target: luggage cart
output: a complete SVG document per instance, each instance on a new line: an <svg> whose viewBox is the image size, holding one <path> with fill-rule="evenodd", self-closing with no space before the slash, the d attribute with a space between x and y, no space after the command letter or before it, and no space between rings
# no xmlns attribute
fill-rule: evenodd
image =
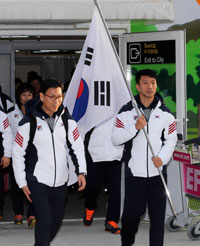
<svg viewBox="0 0 200 246"><path fill-rule="evenodd" d="M169 231L173 232L177 232L183 227L187 227L187 236L192 240L200 240L200 138L196 138L183 142L179 141L177 148L174 152L173 157L174 160L178 161L180 170L180 176L182 183L182 193L183 211L176 216L178 217L171 216L167 219L166 223L166 227Z"/></svg>

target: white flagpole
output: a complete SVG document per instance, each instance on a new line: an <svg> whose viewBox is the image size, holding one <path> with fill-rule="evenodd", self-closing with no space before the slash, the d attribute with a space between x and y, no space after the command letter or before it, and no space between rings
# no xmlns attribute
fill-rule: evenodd
<svg viewBox="0 0 200 246"><path fill-rule="evenodd" d="M111 37L103 16L102 12L98 3L98 0L94 0L95 4L96 5L100 15L106 31L113 49L114 51L115 56L117 60L121 71L127 88L129 92L132 102L133 105L136 111L138 117L140 117L140 112L137 106L137 104L131 90L126 78L126 76L123 67L121 63L112 39ZM166 194L168 198L169 203L172 211L175 217L177 218L177 213L176 213L174 205L167 186L162 172L160 168L157 168L163 184L165 189ZM143 131L152 154L154 158L156 156L154 151L153 149L147 133L145 129L143 127Z"/></svg>

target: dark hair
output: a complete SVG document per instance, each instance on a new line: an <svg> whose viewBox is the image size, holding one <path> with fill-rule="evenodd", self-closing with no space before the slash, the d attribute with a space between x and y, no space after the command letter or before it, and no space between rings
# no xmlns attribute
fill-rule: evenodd
<svg viewBox="0 0 200 246"><path fill-rule="evenodd" d="M141 70L136 73L136 75L135 79L137 84L139 84L139 83L141 76L148 76L152 78L156 79L156 74L153 70L149 69L143 69L145 70Z"/></svg>
<svg viewBox="0 0 200 246"><path fill-rule="evenodd" d="M16 93L16 102L19 107L21 107L20 96L21 94L25 92L29 92L32 93L33 97L35 96L35 91L33 87L28 83L23 83L17 88Z"/></svg>
<svg viewBox="0 0 200 246"><path fill-rule="evenodd" d="M27 82L30 82L31 81L33 77L35 77L39 76L37 72L33 71L29 71L27 74Z"/></svg>
<svg viewBox="0 0 200 246"><path fill-rule="evenodd" d="M33 80L37 80L41 83L40 84L42 83L42 79L39 75L35 75L35 76L30 77L28 81L30 84L31 84Z"/></svg>
<svg viewBox="0 0 200 246"><path fill-rule="evenodd" d="M48 89L51 88L56 88L60 87L61 89L62 90L63 90L63 86L62 82L59 81L53 78L47 78L42 84L40 92L44 94L45 94Z"/></svg>
<svg viewBox="0 0 200 246"><path fill-rule="evenodd" d="M21 79L19 78L15 78L15 84L22 84L23 83Z"/></svg>

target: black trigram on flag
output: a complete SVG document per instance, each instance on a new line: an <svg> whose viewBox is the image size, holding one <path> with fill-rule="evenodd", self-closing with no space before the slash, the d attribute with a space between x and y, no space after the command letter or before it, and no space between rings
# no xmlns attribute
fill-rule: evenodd
<svg viewBox="0 0 200 246"><path fill-rule="evenodd" d="M86 54L85 65L91 66L90 65L91 63L94 50L93 48L89 47L88 46Z"/></svg>
<svg viewBox="0 0 200 246"><path fill-rule="evenodd" d="M110 106L110 81L94 81L94 105L109 106Z"/></svg>

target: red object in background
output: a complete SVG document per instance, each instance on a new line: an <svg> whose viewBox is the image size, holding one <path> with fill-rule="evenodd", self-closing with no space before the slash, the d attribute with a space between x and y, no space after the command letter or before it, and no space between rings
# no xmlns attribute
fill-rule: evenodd
<svg viewBox="0 0 200 246"><path fill-rule="evenodd" d="M184 183L184 192L189 195L200 198L200 165L194 165L183 163L183 167Z"/></svg>
<svg viewBox="0 0 200 246"><path fill-rule="evenodd" d="M174 151L173 156L173 160L189 164L191 164L191 155L188 153L183 152L179 151Z"/></svg>
<svg viewBox="0 0 200 246"><path fill-rule="evenodd" d="M200 6L200 0L196 0L196 1Z"/></svg>

